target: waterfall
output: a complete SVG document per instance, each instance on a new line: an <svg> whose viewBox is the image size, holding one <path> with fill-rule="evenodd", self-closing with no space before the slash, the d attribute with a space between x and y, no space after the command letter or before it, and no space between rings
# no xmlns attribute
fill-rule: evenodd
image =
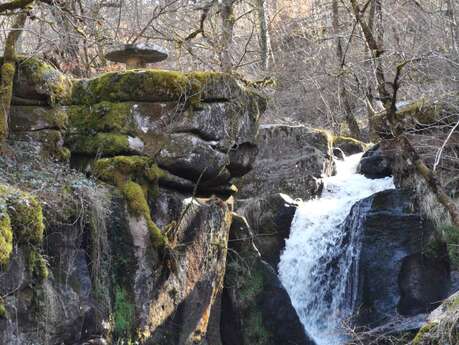
<svg viewBox="0 0 459 345"><path fill-rule="evenodd" d="M324 189L321 197L300 203L291 226L291 231L279 264L279 275L306 330L318 345L341 345L345 339L345 332L341 326L352 315L355 299L353 286L358 283L356 270L358 266L356 262L360 249L359 234L355 231L345 231L344 223L353 205L358 201L380 191L394 188L392 178L368 179L355 172L362 153L347 157L342 161L336 160L337 174L324 179ZM352 219L353 224L362 220Z"/></svg>

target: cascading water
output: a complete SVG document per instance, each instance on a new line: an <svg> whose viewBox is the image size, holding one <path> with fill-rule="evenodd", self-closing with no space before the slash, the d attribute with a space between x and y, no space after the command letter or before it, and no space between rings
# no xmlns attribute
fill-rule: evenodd
<svg viewBox="0 0 459 345"><path fill-rule="evenodd" d="M362 154L357 154L345 158L343 161L336 160L337 174L324 179L324 189L321 197L300 204L296 212L291 228L291 232L279 264L279 275L306 330L318 345L338 345L343 343L345 339L342 323L351 316L356 298L354 287L357 279L356 262L360 250L358 233L345 230L344 222L353 205L358 201L380 191L394 188L392 178L376 179L367 179L355 171Z"/></svg>

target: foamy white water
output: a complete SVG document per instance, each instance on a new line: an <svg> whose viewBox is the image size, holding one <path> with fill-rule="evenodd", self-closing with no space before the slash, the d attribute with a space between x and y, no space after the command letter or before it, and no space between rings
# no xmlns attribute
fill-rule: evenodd
<svg viewBox="0 0 459 345"><path fill-rule="evenodd" d="M344 161L336 161L337 175L324 179L324 190L320 198L301 203L296 212L291 228L291 232L279 264L279 276L289 295L303 325L308 333L318 345L342 345L345 339L341 324L351 315L355 300L355 289L351 288L357 278L356 263L360 249L358 235L351 231L346 233L343 224L353 205L358 201L380 191L394 188L393 178L369 179L355 172L362 154L357 154L345 158Z"/></svg>

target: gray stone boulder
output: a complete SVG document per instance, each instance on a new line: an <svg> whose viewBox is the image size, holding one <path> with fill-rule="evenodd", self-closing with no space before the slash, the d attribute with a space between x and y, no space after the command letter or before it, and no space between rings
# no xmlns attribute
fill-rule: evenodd
<svg viewBox="0 0 459 345"><path fill-rule="evenodd" d="M288 194L293 198L301 198L306 199L319 194L322 187L320 177L333 174L334 167L332 148L333 138L326 132L301 126L275 125L261 125L256 143L258 148L258 155L252 171L236 182L239 189L239 195L240 199L280 193Z"/></svg>
<svg viewBox="0 0 459 345"><path fill-rule="evenodd" d="M63 151L62 144L72 152L72 162L90 161L96 157L109 157L119 155L144 155L153 158L160 166L171 174L195 184L199 181L201 186L210 190L218 186L228 189L231 177L239 177L251 170L257 153L256 138L259 118L266 106L266 101L254 91L235 78L226 74L201 72L185 73L148 69L108 73L89 79L74 80L64 75L51 66L37 59L20 59L14 90L16 100L29 99L33 102L13 102L11 118L11 129L16 138L41 142L43 137L36 134L41 131L56 130L62 132L59 150Z"/></svg>
<svg viewBox="0 0 459 345"><path fill-rule="evenodd" d="M361 238L361 248L358 257L358 281L356 305L358 309L358 324L374 327L383 324L397 315L408 316L429 312L448 294L450 276L446 250L440 248L433 254L428 251L430 241L434 228L412 209L412 199L408 193L396 190L389 190L378 193L357 203L352 209L346 221L346 227L351 231L359 231Z"/></svg>
<svg viewBox="0 0 459 345"><path fill-rule="evenodd" d="M357 172L365 176L365 177L374 179L379 178L387 177L392 175L392 167L394 159L392 156L391 151L387 149L385 149L387 145L381 144L376 144L367 151L364 154L361 159L357 168Z"/></svg>

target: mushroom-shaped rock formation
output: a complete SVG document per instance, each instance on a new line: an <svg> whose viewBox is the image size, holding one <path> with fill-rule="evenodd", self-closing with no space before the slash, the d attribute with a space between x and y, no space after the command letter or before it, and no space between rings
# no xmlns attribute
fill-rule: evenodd
<svg viewBox="0 0 459 345"><path fill-rule="evenodd" d="M125 63L128 69L141 68L145 68L147 63L153 63L165 60L168 56L168 53L166 49L156 44L119 44L111 47L107 53L106 58L111 61Z"/></svg>

